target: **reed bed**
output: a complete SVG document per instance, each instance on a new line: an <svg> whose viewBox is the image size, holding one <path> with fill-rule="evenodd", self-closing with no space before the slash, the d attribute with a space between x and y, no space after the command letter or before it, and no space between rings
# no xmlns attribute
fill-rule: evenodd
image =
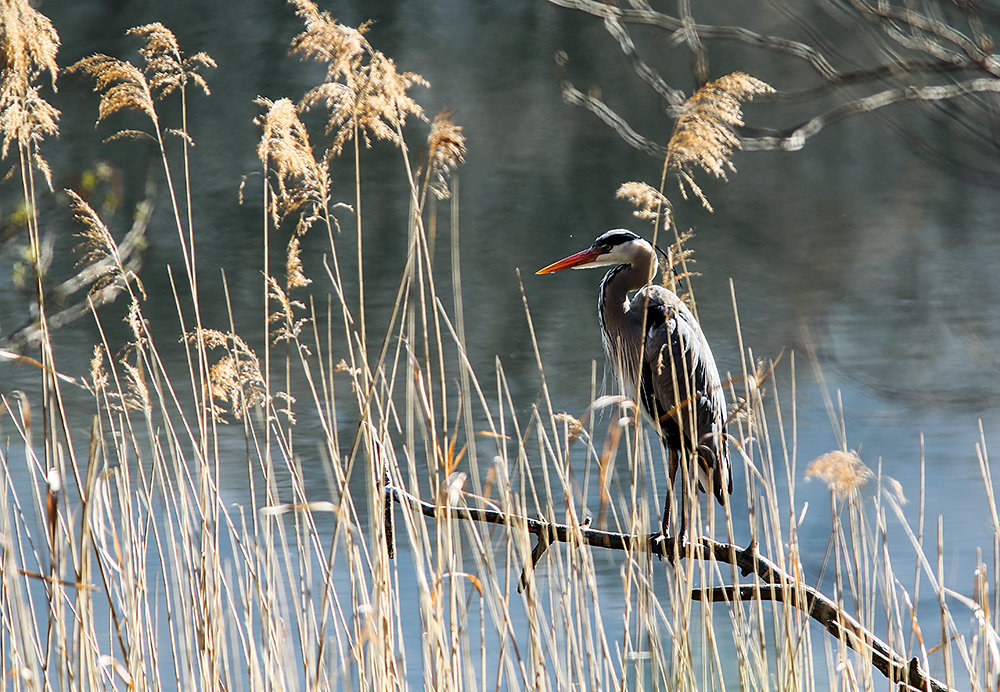
<svg viewBox="0 0 1000 692"><path fill-rule="evenodd" d="M693 550L658 559L641 539L618 551L587 544L591 528L641 538L657 523L666 460L629 398L604 394L594 369L592 405L585 411L558 411L537 341L533 343L540 395L529 412L516 407L502 361L488 372L474 369L466 350L456 169L465 157L464 133L447 112L428 119L412 92L425 80L404 71L367 41L366 26L344 27L307 0L292 1L304 30L290 42L292 55L324 65L326 79L300 99L260 100L260 175L248 178L243 195L259 200L265 315L232 315L229 324L206 324L199 309L207 294L228 294L198 282L198 219L193 216L185 114L180 131L163 128L159 112L208 91L209 55L186 55L168 29L155 23L131 31L142 44L135 64L98 54L68 69L94 80L103 126L112 126L121 111L139 112L144 128L115 134L154 141L184 264L173 276L178 341L155 339L143 309L153 297L121 257L113 234L81 195L69 193L86 265L103 267L92 278L92 295L113 293L128 306L129 339L117 344L103 330L88 373L63 373L54 357L41 271L36 268L39 357L4 354L38 369L38 390L3 399L0 483L0 661L6 689L207 689L230 690L547 689L798 690L890 687L871 663L870 643L832 636L811 618L797 585L815 585L860 625L948 686L995 690L1000 668L997 634L998 551L988 545L970 595L944 587L940 524L923 516L911 527L896 483L869 470L851 450L836 449L807 466L797 457L795 397L800 362L790 353L777 365L757 360L749 347L728 388L741 408L731 429L749 504L710 511L693 501L688 525L733 542L752 543L788 577L779 596L726 561L697 559ZM4 4L3 150L30 212L51 180L42 152L58 129L58 115L40 96L57 74L58 35L45 18L22 1ZM366 250L359 165L367 146L395 147L409 194L408 259L393 280L397 298L383 321L366 312ZM798 538L802 513L795 482L805 471L829 483L833 526L822 575L804 572ZM724 171L734 142L721 130L712 135L727 151L706 149L693 115L684 126L684 186L698 196L692 165ZM671 256L680 269L691 259L682 235L662 222L668 209L662 186L624 189L660 233L674 233ZM321 271L309 276L300 249L308 233L328 237ZM530 522L566 526L565 540L539 550ZM979 452L996 537L1000 529L984 441ZM920 622L915 604L929 597L940 602L939 618ZM354 183L334 186L333 161L353 163ZM248 499L235 504L226 492L234 475L245 478ZM910 553L890 556L888 532L909 536ZM40 247L38 213L29 213L26 226L34 258ZM427 155L418 161L408 141L424 128ZM166 364L178 348L187 355L188 370L174 373ZM311 132L302 121L306 110L322 115L322 132ZM729 81L745 94L767 86L735 76ZM450 242L450 261L435 260L435 244ZM492 511L496 522L478 521L472 510ZM286 248L282 257L268 255L277 238ZM725 118L739 120L727 93Z"/></svg>

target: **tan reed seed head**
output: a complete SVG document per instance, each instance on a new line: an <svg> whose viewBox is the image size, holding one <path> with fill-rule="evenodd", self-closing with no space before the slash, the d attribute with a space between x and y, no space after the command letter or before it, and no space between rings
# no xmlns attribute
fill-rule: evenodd
<svg viewBox="0 0 1000 692"><path fill-rule="evenodd" d="M400 132L408 116L426 120L423 110L407 93L414 85L430 86L419 74L398 71L395 62L373 48L363 36L368 24L355 29L341 25L326 12L320 12L310 0L292 0L297 13L305 21L305 31L294 39L291 49L292 54L325 64L327 69L326 80L305 95L298 106L305 111L320 106L330 110L325 131L335 136L329 152L334 156L339 155L345 144L359 136L368 147L374 140L385 140L402 147Z"/></svg>
<svg viewBox="0 0 1000 692"><path fill-rule="evenodd" d="M306 128L300 119L294 104L286 97L274 102L261 98L257 102L268 110L257 118L257 124L262 128L262 136L257 148L258 157L273 175L275 193L270 200L270 211L276 223L286 216L298 213L296 232L301 235L306 232L316 218L319 209L327 200L329 192L329 174L327 168L315 158Z"/></svg>
<svg viewBox="0 0 1000 692"><path fill-rule="evenodd" d="M451 194L448 184L448 177L453 169L464 162L467 149L462 127L453 122L450 109L439 113L435 118L428 137L429 181L430 189L438 199L448 199Z"/></svg>
<svg viewBox="0 0 1000 692"><path fill-rule="evenodd" d="M835 450L822 455L813 461L806 470L806 478L817 478L827 483L828 486L840 499L860 489L872 478L873 472L863 463L855 452L850 452Z"/></svg>
<svg viewBox="0 0 1000 692"><path fill-rule="evenodd" d="M301 258L301 240L299 235L293 235L290 240L287 247L286 274L286 286L287 290L305 287L312 283L312 280L305 276Z"/></svg>
<svg viewBox="0 0 1000 692"><path fill-rule="evenodd" d="M125 271L122 263L117 244L107 227L89 204L73 190L65 189L66 193L69 197L75 220L84 228L76 236L82 241L76 250L82 254L77 266L86 266L96 273L89 292L91 296L119 279L126 281L132 278L137 282L139 278L129 272L129 276L123 276Z"/></svg>
<svg viewBox="0 0 1000 692"><path fill-rule="evenodd" d="M94 346L89 369L91 381L89 385L95 393L105 388L108 383L108 376L104 364L104 348L98 344Z"/></svg>
<svg viewBox="0 0 1000 692"><path fill-rule="evenodd" d="M678 174L681 194L687 199L688 190L697 197L709 211L711 206L700 188L693 179L692 167L697 166L720 179L726 179L727 172L736 171L729 158L733 151L740 148L740 141L734 129L743 125L741 102L751 100L756 95L774 92L774 88L760 80L741 72L735 72L708 83L696 91L684 104L668 145L666 165Z"/></svg>
<svg viewBox="0 0 1000 692"><path fill-rule="evenodd" d="M642 220L654 222L661 215L664 220L664 231L668 227L670 204L665 195L645 182L630 181L622 184L616 192L616 198L626 200L636 207L632 214Z"/></svg>
<svg viewBox="0 0 1000 692"><path fill-rule="evenodd" d="M94 91L100 94L98 125L110 116L121 111L134 110L145 114L155 123L157 119L153 98L149 85L143 72L129 62L101 54L97 54L81 60L68 68L70 72L81 71L94 79Z"/></svg>
<svg viewBox="0 0 1000 692"><path fill-rule="evenodd" d="M6 0L0 4L0 139L0 156L6 158L13 143L26 148L32 165L42 173L51 189L51 174L48 164L38 151L38 145L44 138L57 134L59 112L41 96L38 81L45 72L49 74L51 86L54 90L58 69L56 59L61 40L49 19L33 8L27 0Z"/></svg>
<svg viewBox="0 0 1000 692"><path fill-rule="evenodd" d="M206 95L210 93L207 83L198 70L205 68L216 68L216 63L207 53L200 52L185 59L174 34L161 23L156 22L130 29L127 34L146 38L146 43L139 51L145 62L145 72L148 78L150 88L159 100L178 89L192 83L202 89Z"/></svg>
<svg viewBox="0 0 1000 692"><path fill-rule="evenodd" d="M225 414L229 414L238 420L243 419L252 408L268 403L265 383L256 354L236 333L210 329L197 329L184 335L184 342L191 343L201 341L208 350L225 349L225 354L209 369L209 380L206 386L206 398L214 419L221 422L226 422Z"/></svg>
<svg viewBox="0 0 1000 692"><path fill-rule="evenodd" d="M364 35L371 26L371 22L366 22L355 28L340 24L326 12L321 12L312 0L291 0L291 4L296 8L296 15L302 19L306 29L292 40L290 54L327 64L327 82L334 82L339 78L348 76L360 68L363 55L370 47Z"/></svg>
<svg viewBox="0 0 1000 692"><path fill-rule="evenodd" d="M203 52L185 59L173 34L161 24L155 23L129 29L128 34L146 38L146 43L139 51L145 62L145 72L130 62L100 54L84 58L68 68L69 72L81 71L95 80L94 91L100 94L98 123L120 111L135 110L148 116L158 129L158 119L154 104L179 88L193 82L207 94L209 90L205 81L198 71L205 67L216 67L213 59ZM144 133L131 130L121 130L110 138L142 136ZM186 132L169 131L188 139Z"/></svg>

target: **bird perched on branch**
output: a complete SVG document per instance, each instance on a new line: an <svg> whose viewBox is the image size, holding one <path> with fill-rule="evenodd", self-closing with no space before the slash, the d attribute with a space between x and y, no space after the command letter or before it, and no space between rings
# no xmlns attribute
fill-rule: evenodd
<svg viewBox="0 0 1000 692"><path fill-rule="evenodd" d="M680 465L702 492L712 492L723 506L732 490L731 465L726 436L726 402L717 366L705 337L692 312L677 295L663 286L651 284L658 268L654 246L631 231L619 229L603 233L589 248L542 268L536 274L545 274L571 268L582 269L611 266L600 284L598 310L605 352L627 397L638 396L645 413L656 426L669 457L668 487L662 522L663 536L668 536L673 484ZM679 535L683 538L686 518L682 491Z"/></svg>

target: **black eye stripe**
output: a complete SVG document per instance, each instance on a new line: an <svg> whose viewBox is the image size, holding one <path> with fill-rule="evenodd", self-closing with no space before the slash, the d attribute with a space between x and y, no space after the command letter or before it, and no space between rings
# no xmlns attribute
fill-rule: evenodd
<svg viewBox="0 0 1000 692"><path fill-rule="evenodd" d="M640 239L638 235L625 230L617 229L605 233L595 240L592 247L602 252L608 252L616 246L632 241Z"/></svg>

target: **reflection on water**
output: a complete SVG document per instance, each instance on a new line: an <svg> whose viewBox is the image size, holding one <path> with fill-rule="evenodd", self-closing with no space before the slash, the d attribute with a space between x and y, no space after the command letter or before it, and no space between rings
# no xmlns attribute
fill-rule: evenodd
<svg viewBox="0 0 1000 692"><path fill-rule="evenodd" d="M734 288L745 343L761 358L795 350L799 481L807 461L840 445L824 392L846 420L846 445L918 497L921 452L926 462L927 515L944 515L947 579L966 585L975 566L975 546L991 544L975 449L981 423L988 443L1000 437L1000 216L1000 198L988 190L952 178L913 154L877 119L856 119L824 132L799 153L740 154L730 183L704 185L717 210L711 215L673 194L678 222L695 230L698 311L722 372L739 367L730 285ZM469 138L469 154L460 174L462 276L470 359L479 372L491 373L495 356L502 360L518 408L529 411L540 386L514 270L520 269L556 409L580 413L590 401L592 361L604 365L595 309L599 274L579 271L554 282L532 275L535 269L584 245L607 227L643 229L613 192L626 180L658 181L660 164L629 149L588 115L561 103L552 55L567 50L583 83L599 85L636 109L635 118L653 120L656 105L633 78L599 23L540 2L489 3L348 3L331 7L347 23L376 18L369 38L403 68L422 74L434 85L421 99L429 113L449 107ZM241 178L257 171L254 97L300 96L319 75L285 56L287 41L299 28L289 9L276 2L242 2L239 12L201 3L73 2L42 3L63 38L61 65L96 51L123 54L135 44L122 38L125 28L156 19L173 28L188 51L208 50L220 66L208 79L214 95L192 101L196 214L204 286L220 286L216 264L225 269L236 316L260 314L259 212L252 200L242 207L236 201ZM405 252L406 196L386 190L396 154L378 145L362 157L363 175L379 193L368 204L366 286L372 323L384 322ZM150 162L134 156L135 144L97 144L109 131L93 132L96 102L81 78L61 80L62 138L48 146L55 173L67 184L95 161L108 158L123 171L133 202ZM829 535L827 490L815 482L800 484L798 498L812 506L802 530L807 573L816 575ZM153 223L143 279L152 298L171 295L164 266L181 264L170 222L161 218ZM57 359L66 373L83 373L98 332L82 321L60 333ZM7 279L0 279L0 330L19 323L24 304ZM0 364L0 392L34 388L35 372ZM172 299L147 308L167 338L177 317ZM228 324L228 311L223 303L207 305L206 323ZM238 503L246 481L234 472L231 500ZM617 580L617 561L609 556L600 575ZM825 383L817 385L808 355L815 352ZM65 251L54 269L67 271L75 259ZM786 368L779 381L784 401L791 399ZM344 198L350 198L351 169L344 167ZM315 478L323 487L322 459L316 459ZM58 249L73 245L61 228ZM299 435L319 434L305 420ZM337 241L349 250L354 240L347 235ZM12 250L0 256L6 268L12 261ZM178 372L188 368L178 349ZM446 266L446 238L438 255Z"/></svg>

